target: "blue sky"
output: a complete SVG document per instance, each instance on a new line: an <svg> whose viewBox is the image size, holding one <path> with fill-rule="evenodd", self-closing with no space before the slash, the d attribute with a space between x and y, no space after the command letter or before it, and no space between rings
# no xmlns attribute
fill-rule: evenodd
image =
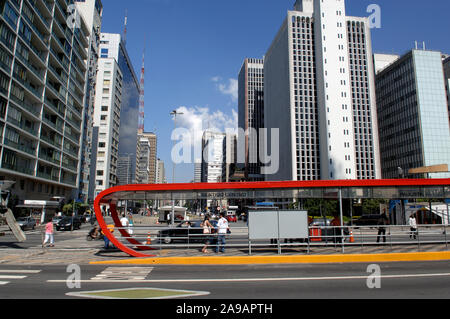
<svg viewBox="0 0 450 319"><path fill-rule="evenodd" d="M128 25L127 48L138 77L140 70L145 37L146 41L146 111L145 130L158 133L158 156L165 161L168 181L172 182L171 135L174 125L169 113L183 105L188 115L178 123L182 126L188 126L209 116L210 120L202 123L205 125L218 126L233 122L237 110L236 85L237 76L244 58L249 57L261 58L265 53L289 10L293 8L294 0L135 0L131 1L115 0L103 0L104 10L102 32L123 33L124 12L128 9ZM403 54L414 46L414 41L425 41L428 49L450 53L450 44L448 33L450 29L450 2L446 0L421 1L417 0L347 0L347 15L368 16L367 7L371 4L378 4L381 8L381 29L373 29L372 36L374 52ZM188 182L193 179L193 166L176 165L176 182Z"/></svg>

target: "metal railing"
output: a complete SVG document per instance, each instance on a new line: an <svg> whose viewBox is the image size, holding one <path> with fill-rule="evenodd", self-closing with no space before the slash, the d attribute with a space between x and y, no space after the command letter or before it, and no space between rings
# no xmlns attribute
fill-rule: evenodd
<svg viewBox="0 0 450 319"><path fill-rule="evenodd" d="M280 255L283 250L299 249L298 253L310 253L311 249L322 247L334 248L345 253L347 248L351 247L354 252L356 247L361 253L369 251L369 247L379 246L384 249L393 250L395 246L408 246L411 250L415 246L419 252L424 245L435 244L445 245L448 250L449 239L448 225L418 225L416 230L412 231L409 226L383 226L384 230L378 226L349 226L339 227L327 226L309 227L309 238L274 238L270 240L249 240L248 227L231 227L231 233L226 235L226 249L238 249L249 254L256 249L269 250L277 250ZM203 234L203 229L199 227L184 228L165 226L145 226L135 225L131 227L116 227L117 231L123 229L130 233L130 237L139 242L141 247L152 247L160 250L167 249L194 249L201 250L205 245L207 237L209 239L208 250L217 248L217 232L210 234ZM125 236L118 235L115 230L116 237L123 245L136 248L136 244L130 244Z"/></svg>

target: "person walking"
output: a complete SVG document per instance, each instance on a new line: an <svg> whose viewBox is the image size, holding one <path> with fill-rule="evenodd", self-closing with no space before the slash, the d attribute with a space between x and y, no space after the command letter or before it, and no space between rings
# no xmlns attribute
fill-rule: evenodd
<svg viewBox="0 0 450 319"><path fill-rule="evenodd" d="M54 232L53 223L50 219L45 226L45 238L42 244L42 247L45 247L48 241L50 243L49 247L54 247Z"/></svg>
<svg viewBox="0 0 450 319"><path fill-rule="evenodd" d="M123 212L122 217L120 220L121 224L123 228L124 229L128 227L129 225L129 221L127 217L126 218L126 213L124 213Z"/></svg>
<svg viewBox="0 0 450 319"><path fill-rule="evenodd" d="M205 215L204 221L201 224L202 229L203 227L203 233L205 236L205 244L203 248L202 247L202 251L204 254L208 253L207 250L208 245L209 245L211 240L210 236L211 232L214 227L213 226L209 221L210 217L209 215Z"/></svg>
<svg viewBox="0 0 450 319"><path fill-rule="evenodd" d="M381 238L383 238L383 242L386 243L386 225L389 225L389 221L385 213L383 213L380 217L378 221L378 231L377 242L378 244L381 240Z"/></svg>
<svg viewBox="0 0 450 319"><path fill-rule="evenodd" d="M106 234L102 231L103 237L105 245L104 244L104 249L106 249L106 250L110 248L110 241ZM107 230L105 231L109 231L112 234L114 231L114 227L116 227L112 224L108 225L107 226Z"/></svg>
<svg viewBox="0 0 450 319"><path fill-rule="evenodd" d="M411 232L410 235L410 239L416 239L417 237L417 221L415 215L416 214L412 214L409 219L409 223Z"/></svg>
<svg viewBox="0 0 450 319"><path fill-rule="evenodd" d="M215 251L217 254L220 250L221 253L225 253L226 236L229 229L228 221L225 217L225 213L221 212L223 213L220 213L221 218L219 220L217 224L218 233L217 244Z"/></svg>

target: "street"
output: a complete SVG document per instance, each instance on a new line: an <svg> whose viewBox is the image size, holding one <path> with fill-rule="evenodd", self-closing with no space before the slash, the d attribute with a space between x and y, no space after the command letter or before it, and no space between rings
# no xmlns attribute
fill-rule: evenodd
<svg viewBox="0 0 450 319"><path fill-rule="evenodd" d="M380 264L381 273L379 288L370 289L367 284L370 273L367 272L368 264L332 265L291 265L257 266L253 265L241 266L168 266L146 267L114 267L86 265L80 266L80 275L79 288L71 288L67 286L73 284L73 272L65 266L26 267L22 266L0 266L0 299L55 299L78 298L67 294L90 291L131 288L156 288L200 292L204 294L188 299L219 299L224 302L238 298L244 300L291 299L372 299L380 298L385 299L396 298L445 299L450 297L450 279L449 262L410 262L408 263L388 263ZM137 273L145 274L137 279Z"/></svg>

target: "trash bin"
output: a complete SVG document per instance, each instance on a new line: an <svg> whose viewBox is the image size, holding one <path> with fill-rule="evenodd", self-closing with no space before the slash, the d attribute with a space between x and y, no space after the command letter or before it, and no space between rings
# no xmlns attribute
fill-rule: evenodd
<svg viewBox="0 0 450 319"><path fill-rule="evenodd" d="M321 242L322 240L322 230L318 227L314 227L310 228L310 241L313 242Z"/></svg>

